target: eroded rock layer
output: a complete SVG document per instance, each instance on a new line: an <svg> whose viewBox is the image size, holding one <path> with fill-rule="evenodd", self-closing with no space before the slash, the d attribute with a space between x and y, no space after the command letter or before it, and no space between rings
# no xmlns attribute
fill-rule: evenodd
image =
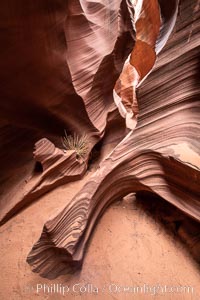
<svg viewBox="0 0 200 300"><path fill-rule="evenodd" d="M66 172L58 171L59 161L54 163L50 172L35 174L33 163L30 153L34 141L45 136L60 147L59 139L65 129L69 132L81 135L87 133L89 153L93 147L103 136L109 128L109 117L115 109L114 100L117 105L119 112L126 120L126 127L133 129L137 125L138 107L136 93L136 88L146 77L155 63L156 56L165 44L175 22L177 11L177 0L172 0L168 8L162 1L114 1L108 4L101 1L94 3L79 1L74 1L67 4L52 5L51 0L46 7L36 2L33 7L28 1L23 8L19 8L12 12L9 5L4 5L2 11L8 16L7 33L5 40L8 51L3 52L7 71L2 68L2 80L6 83L2 87L2 92L6 99L1 104L2 125L1 130L1 138L8 141L6 159L3 148L0 152L3 168L7 170L2 175L2 184L9 177L12 184L8 184L8 188L2 190L1 211L0 222L2 223L44 193L54 188L59 184L74 180L84 175L86 168L80 170L79 176L66 176ZM16 164L16 157L20 158L21 149L25 146L26 150L19 164L29 161L30 168L23 172L20 177L15 175L18 171ZM15 125L15 152L12 151L14 140L12 136L12 129ZM19 21L26 8L26 18L22 20L22 28ZM26 128L27 140L22 140L23 128ZM10 69L19 76L7 76ZM21 89L20 84L25 81L30 85ZM32 38L27 45L25 40L29 33ZM16 91L16 96L8 92L8 88ZM22 38L14 34L16 27ZM124 61L131 52L130 56L122 69ZM117 127L123 127L119 119ZM26 57L21 57L26 49ZM45 14L47 7L52 8ZM73 166L69 173L72 174L74 170ZM42 155L49 156L48 151ZM12 56L15 51L15 62ZM59 39L58 33L64 38ZM24 191L19 193L19 187ZM19 51L22 46L24 51ZM8 132L6 137L3 132ZM10 163L5 162L9 159Z"/></svg>
<svg viewBox="0 0 200 300"><path fill-rule="evenodd" d="M200 124L199 117L200 113L199 96L200 92L199 81L199 41L200 23L199 2L186 0L181 2L179 9L179 15L175 29L163 52L159 57L153 72L140 87L138 93L139 117L136 129L128 134L102 162L96 172L83 188L57 217L46 222L41 237L33 247L27 259L33 270L45 276L56 276L64 269L81 265L88 240L98 219L109 204L129 193L144 191L152 193L161 197L198 222L200 221L200 150ZM199 249L199 227L195 234L196 238L193 250ZM187 240L188 229L187 234L183 235Z"/></svg>
<svg viewBox="0 0 200 300"><path fill-rule="evenodd" d="M46 175L46 192L54 187L51 183L51 177L46 173L36 174L40 178L35 178L32 153L34 143L43 138L47 138L61 149L60 138L66 129L68 134L87 134L90 151L103 136L107 125L108 116L115 108L112 95L114 86L125 61L133 48L134 42L134 31L131 24L131 19L125 0L121 1L116 0L91 2L87 1L71 1L49 0L45 2L37 1L24 1L20 4L15 0L10 0L1 4L0 21L1 32L0 37L2 47L1 51L0 76L1 87L0 118L0 159L2 171L0 182L1 186L1 222L16 212L26 204L31 202L34 198L31 191L36 181L42 181ZM40 184L41 190L39 196L44 190ZM70 178L75 181L76 176ZM18 190L24 190L20 194ZM85 173L80 171L81 176ZM31 197L26 196L29 192ZM16 176L20 171L20 176Z"/></svg>
<svg viewBox="0 0 200 300"><path fill-rule="evenodd" d="M10 217L17 213L21 209L29 204L35 199L39 198L43 194L59 185L73 181L81 178L85 172L87 168L87 163L82 159L77 159L75 151L69 150L62 150L56 147L53 143L48 140L44 138L38 141L35 146L34 156L37 163L40 163L42 168L42 175L31 179L27 185L26 189L24 189L24 193L19 196L14 198L11 202L5 203L2 207L0 213L0 222L3 223L7 221Z"/></svg>

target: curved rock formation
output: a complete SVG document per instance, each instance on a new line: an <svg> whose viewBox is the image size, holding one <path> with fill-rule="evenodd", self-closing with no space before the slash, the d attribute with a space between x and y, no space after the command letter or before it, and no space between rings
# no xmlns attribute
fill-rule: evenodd
<svg viewBox="0 0 200 300"><path fill-rule="evenodd" d="M46 19L40 10L47 8L35 3L34 8L27 2L25 7L18 9L13 14L5 4L2 11L9 17L8 30L5 41L12 46L5 53L5 61L9 70L12 66L13 73L19 74L18 78L10 76L8 81L8 73L2 73L2 79L6 84L2 91L6 100L1 105L1 111L3 122L2 131L8 122L15 125L25 127L28 133L30 127L34 128L34 132L30 130L30 135L42 137L47 136L56 141L56 145L61 146L57 142L57 135L62 133L64 128L75 133L87 132L90 150L103 136L107 127L108 115L115 109L112 96L112 90L118 75L122 72L116 84L116 94L114 91L114 99L122 116L126 117L126 125L131 128L135 127L138 113L137 101L135 91L137 86L150 71L155 61L156 55L162 48L173 27L177 9L177 1L172 1L169 9L160 1L161 15L157 0L150 1L139 1L132 4L128 1L114 2L107 5L100 1L98 5L76 1L68 3L66 7L66 19L64 20L65 5L52 7L52 11ZM69 176L62 181L58 178L53 184L39 185L45 175L48 182L52 180L50 173L40 174L40 178L36 180L32 167L24 179L20 178L20 186L24 192L19 196L12 184L9 194L3 191L2 196L2 208L0 221L4 222L25 205L62 182L68 182ZM24 21L30 25L18 28L23 38L17 41L12 24L17 28L19 18L26 7L28 12L27 17ZM29 81L34 87L34 94L29 88L23 89L19 88L24 76L26 76L25 81ZM31 51L29 44L24 45L28 30L35 44ZM27 52L25 61L21 56L24 52L16 50L16 46L25 47ZM12 165L10 173L17 172L15 158L11 156ZM58 28L67 41L63 45L63 39L58 41L57 32ZM20 138L21 128L17 130L19 149L23 142ZM11 90L16 90L17 97L9 94L7 88L8 83ZM130 63L126 63L122 71L123 64L131 50ZM16 62L11 60L11 54L15 50ZM39 23L34 27L34 16L37 16ZM19 178L15 178L15 187L19 186ZM105 14L106 22L102 24L102 18ZM41 58L44 53L46 59L41 62ZM35 185L37 185L37 193L33 192ZM95 41L96 45L94 50L91 45ZM81 48L79 41L76 37L81 37ZM67 71L62 70L67 63ZM134 31L136 35L136 40L134 45ZM14 103L15 111L10 108ZM8 147L12 147L12 138ZM52 70L57 71L53 77ZM107 68L111 71L108 77ZM103 80L106 73L107 81ZM62 76L63 82L58 82ZM18 151L16 147L16 155L19 156ZM101 47L97 47L100 40ZM52 82L51 89L48 82ZM76 176L70 178L75 181ZM85 172L79 171L82 176ZM28 98L28 104L24 103ZM56 32L52 31L55 26ZM39 84L42 79L43 85ZM58 71L62 73L57 76ZM33 84L36 80L37 86ZM53 4L49 3L49 8ZM9 135L5 138L9 140ZM56 169L57 164L53 164ZM6 179L8 175L3 175ZM43 39L39 39L41 35Z"/></svg>
<svg viewBox="0 0 200 300"><path fill-rule="evenodd" d="M1 224L5 222L12 216L17 213L20 209L28 205L30 202L39 197L44 193L54 188L59 185L76 180L80 179L86 171L87 167L87 163L82 159L77 160L76 156L76 152L71 150L66 151L58 148L52 143L48 140L44 138L38 141L35 146L34 155L36 162L42 163L41 164L43 171L41 176L35 178L33 177L29 182L28 186L21 197L14 198L11 202L5 203L1 210L0 215L0 222Z"/></svg>
<svg viewBox="0 0 200 300"><path fill-rule="evenodd" d="M112 93L115 84L114 99L122 116L126 118L126 126L133 129L136 125L138 110L136 95L136 88L149 73L156 59L156 55L163 47L173 27L176 18L177 8L177 0L172 0L169 7L160 1L160 8L157 0L132 2L128 1L119 2L114 0L108 5L101 1L93 4L88 2L76 1L65 4L53 5L50 0L47 6L35 2L34 7L28 2L22 7L10 12L10 7L5 4L2 11L8 18L7 31L5 38L5 43L8 49L3 53L7 69L19 76L13 77L6 72L2 72L2 81L6 84L1 88L6 101L1 102L1 114L3 122L0 132L4 132L4 128L8 128L8 136L0 136L9 141L13 125L26 128L27 134L32 135L34 140L48 136L60 148L57 136L62 134L65 128L70 132L74 132L78 134L87 133L90 151L103 136L108 128L108 118L115 109ZM7 181L8 173L12 174L14 184L2 192L1 211L0 223L4 222L33 200L61 183L80 178L76 176L63 176L66 180L61 180L60 176L52 182L51 173L40 174L39 178L35 178L35 173L31 167L21 178L13 176L17 171L15 156L19 157L19 152L26 141L21 140L21 129L15 126L17 144L15 155L9 156L11 171L5 166L6 174L3 174L2 182ZM30 150L30 138L28 137L29 152L24 154L24 160L28 158L31 165ZM26 10L26 19L22 18L23 26L19 25L19 19L23 14ZM58 163L51 167L56 177L57 171ZM46 18L44 13L47 7L51 7L51 11ZM126 62L122 70L123 63L131 52L130 63ZM21 82L30 83L30 87L21 88ZM21 39L17 39L14 28L18 28ZM11 139L7 148L13 148L13 139ZM12 95L8 90L15 90L17 96ZM19 185L24 193L18 194ZM45 178L47 184L40 184ZM86 168L79 173L83 176ZM21 56L26 49L26 57ZM15 60L11 59L15 51ZM116 78L121 74L115 86ZM58 32L63 38L59 39ZM13 0L13 6L15 9L15 1ZM2 18L2 25L6 21ZM14 112L10 107L15 107ZM30 88L34 88L34 94ZM37 193L33 190L37 187ZM30 36L32 40L28 43ZM5 163L2 155L3 165ZM92 46L95 41L95 47Z"/></svg>
<svg viewBox="0 0 200 300"><path fill-rule="evenodd" d="M82 0L66 1L62 0L32 1L27 0L20 4L15 0L10 0L1 4L0 22L2 43L0 77L1 84L0 127L1 147L0 151L1 171L1 222L4 222L43 193L61 184L81 178L86 171L90 153L96 145L105 142L116 146L101 163L98 169L83 188L58 216L46 222L41 237L33 247L27 259L33 270L44 276L54 277L64 270L82 265L86 247L95 224L108 205L131 192L149 192L166 200L187 216L180 233L187 241L198 259L199 240L199 231L194 224L200 221L200 160L199 151L200 147L199 62L200 1L181 0L179 7L179 15L174 32L161 55L158 55L166 43L173 29L178 11L179 0L131 0L90 1ZM78 160L74 151L63 152L60 140L65 128L68 134L82 135L86 133L88 137L88 154L85 159ZM32 156L32 147L36 142L35 159L41 163L42 171L36 175ZM191 231L196 234L194 239L188 240Z"/></svg>
<svg viewBox="0 0 200 300"><path fill-rule="evenodd" d="M138 112L138 108L136 94L136 89L148 75L151 71L155 63L157 55L161 50L165 44L174 26L178 9L178 0L171 1L170 6L167 8L165 3L156 0L150 1L145 0L132 2L127 0L128 6L132 19L133 27L136 33L136 39L135 44L130 56L129 60L126 61L121 74L117 81L113 92L114 100L122 117L126 118L126 126L131 129L135 128L137 122ZM133 11L134 7L135 14Z"/></svg>
<svg viewBox="0 0 200 300"><path fill-rule="evenodd" d="M40 173L40 178L35 179L33 161L31 153L34 143L39 139L46 137L60 148L60 138L66 129L68 133L81 135L87 133L90 151L94 146L104 135L109 115L115 108L112 95L114 85L122 69L123 65L134 45L133 30L126 2L114 0L107 2L71 1L49 0L44 3L38 0L33 3L25 0L21 5L15 0L11 0L1 5L0 20L1 33L0 37L2 46L0 75L2 100L0 104L0 135L1 141L0 158L2 170L1 180L2 186L6 183L6 188L2 187L1 194L1 205L2 209L1 220L5 220L25 204L30 203L34 198L25 197L17 191L23 189L23 195L31 194L36 181L42 181L47 174ZM19 171L19 165L21 176L15 176ZM53 187L49 185L49 189L45 188L46 192ZM21 167L24 163L26 171ZM77 177L71 177L72 181Z"/></svg>
<svg viewBox="0 0 200 300"><path fill-rule="evenodd" d="M199 97L200 89L198 84L199 72L199 11L194 0L192 7L190 1L181 1L180 13L174 33L158 60L153 72L139 89L138 98L140 113L136 129L128 134L115 148L100 165L97 171L83 188L59 215L45 224L40 238L31 251L27 260L34 270L45 276L49 274L56 277L63 269L81 265L88 240L98 219L109 204L131 192L146 191L158 195L198 222L200 221L200 159L199 152L200 146L199 141L200 125L199 116L200 112ZM196 234L195 248L199 250L199 228ZM170 28L175 20L166 14L166 20L172 20L168 24ZM168 35L167 25L162 27L164 33ZM191 34L191 13L193 13L193 25ZM174 14L176 8L170 11ZM160 1L166 7L164 1Z"/></svg>

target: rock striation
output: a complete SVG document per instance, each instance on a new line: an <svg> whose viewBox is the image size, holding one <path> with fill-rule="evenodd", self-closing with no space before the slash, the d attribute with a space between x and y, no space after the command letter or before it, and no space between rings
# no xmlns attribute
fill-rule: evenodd
<svg viewBox="0 0 200 300"><path fill-rule="evenodd" d="M3 100L0 104L0 135L1 141L0 158L3 171L1 178L2 187L6 182L10 182L6 188L2 188L1 205L2 209L1 220L3 222L16 213L26 204L34 200L32 189L36 181L42 182L44 175L41 171L39 179L35 180L35 174L33 164L32 150L35 143L45 137L55 144L57 148L63 149L60 141L65 129L68 134L76 134L80 136L86 132L89 142L89 152L101 140L105 133L109 117L115 109L112 93L116 81L121 72L123 65L134 45L134 36L129 12L125 1L112 0L108 2L102 1L95 2L83 1L55 1L49 0L45 3L25 1L20 5L14 0L2 4L0 26L3 29L0 36L2 45L0 78L1 82L1 95ZM23 163L27 169L21 171L21 176L16 176ZM38 196L44 191L43 186L37 186ZM45 188L46 192L56 185L47 184ZM51 178L45 172L46 179L50 182ZM72 176L70 180L76 180L76 176ZM19 187L24 193L18 193Z"/></svg>
<svg viewBox="0 0 200 300"><path fill-rule="evenodd" d="M197 4L193 3L193 24L191 33L190 5L189 1L183 1L180 6L180 14L173 34L159 58L152 73L139 88L138 93L139 119L135 130L131 131L100 164L99 168L67 206L54 218L45 223L41 236L29 254L27 260L34 270L44 276L56 276L60 272L69 267L80 267L83 261L85 250L94 227L108 205L130 193L146 192L157 195L177 208L189 217L185 223L191 218L199 223L200 219L200 185L199 130L200 126L199 119L200 108L199 101L199 94L200 90L197 84L199 76L199 30ZM192 246L197 259L199 260L198 251L200 242L199 233L199 227L195 227L191 220L194 235ZM189 239L190 226L186 225L180 233L190 244ZM174 17L164 19L172 22L167 22L169 27L174 23ZM169 33L166 29L167 25L162 27L166 37ZM177 9L172 9L173 16Z"/></svg>
<svg viewBox="0 0 200 300"><path fill-rule="evenodd" d="M1 193L1 223L5 222L11 217L43 194L61 184L83 178L96 146L99 150L104 143L115 145L112 149L101 161L99 167L84 186L64 209L55 217L45 223L41 236L30 251L27 260L35 272L53 279L65 270L69 271L82 265L88 241L99 218L111 203L131 193L148 193L165 200L185 216L184 226L178 231L199 259L198 252L200 242L198 222L200 221L200 146L199 63L200 1L170 0L123 0L71 1L49 0L44 2L38 1L24 1L22 6L15 0L11 0L2 4L0 23L1 28L2 56L0 72L2 102L0 102L0 134L1 140L0 159L2 166L1 186L7 182ZM88 135L88 153L85 159L77 159L76 151L64 151L60 141L65 129L68 134ZM36 175L33 160L40 164L41 169ZM34 160L31 153L35 143Z"/></svg>

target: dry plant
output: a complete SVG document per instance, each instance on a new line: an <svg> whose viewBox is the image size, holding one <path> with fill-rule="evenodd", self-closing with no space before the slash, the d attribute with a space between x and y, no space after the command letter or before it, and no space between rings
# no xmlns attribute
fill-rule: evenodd
<svg viewBox="0 0 200 300"><path fill-rule="evenodd" d="M65 134L63 138L62 136L62 141L63 147L67 150L75 150L78 159L79 158L84 158L85 156L88 152L88 139L86 134L83 134L81 137L75 133L73 134L75 135L68 135L66 131L65 130Z"/></svg>

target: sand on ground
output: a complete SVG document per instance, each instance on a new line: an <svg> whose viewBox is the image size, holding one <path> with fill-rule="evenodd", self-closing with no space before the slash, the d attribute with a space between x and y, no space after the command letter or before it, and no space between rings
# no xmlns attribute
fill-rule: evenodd
<svg viewBox="0 0 200 300"><path fill-rule="evenodd" d="M46 279L31 271L30 267L26 262L26 258L33 244L39 238L44 222L59 212L72 198L94 172L89 171L82 180L61 186L43 196L5 224L0 229L1 248L0 263L1 267L0 300L65 299L104 299L128 299L136 299L141 300L146 299L181 300L200 299L200 274L198 266L182 243L174 236L169 234L162 225L140 207L136 205L134 198L117 202L110 206L100 220L94 231L87 249L82 270L70 276L63 275L53 280Z"/></svg>

